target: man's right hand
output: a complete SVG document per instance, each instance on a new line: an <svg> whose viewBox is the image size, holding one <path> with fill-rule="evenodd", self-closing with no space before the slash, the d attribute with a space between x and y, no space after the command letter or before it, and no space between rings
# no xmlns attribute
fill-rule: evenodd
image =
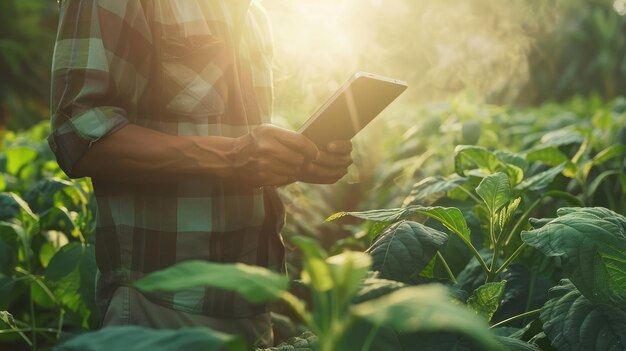
<svg viewBox="0 0 626 351"><path fill-rule="evenodd" d="M234 168L234 177L245 182L255 186L283 185L292 182L295 175L302 171L305 166L317 157L319 151L316 145L306 137L298 133L269 125L262 125L257 127L248 134L237 139L236 154Z"/></svg>

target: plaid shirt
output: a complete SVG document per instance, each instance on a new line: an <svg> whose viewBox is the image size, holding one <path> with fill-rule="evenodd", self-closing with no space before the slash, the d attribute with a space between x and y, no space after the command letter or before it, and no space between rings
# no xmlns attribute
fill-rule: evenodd
<svg viewBox="0 0 626 351"><path fill-rule="evenodd" d="M64 0L62 6L54 55L51 112L52 133L48 140L62 168L71 176L76 162L95 142L129 123L175 135L236 137L246 134L256 125L270 122L272 97L271 59L272 55L271 34L267 17L256 1L237 0ZM242 262L280 270L283 264L283 246L278 234L284 222L284 209L274 188L251 189L208 178L204 179L188 179L166 184L116 184L103 179L92 179L97 203L96 258L101 274L98 291L102 299L107 299L118 286L125 285L149 273L186 260L197 259L218 262ZM145 295L154 302L177 310L223 318L247 317L264 311L264 307L250 305L234 294L216 289L197 288L173 293L153 293Z"/></svg>

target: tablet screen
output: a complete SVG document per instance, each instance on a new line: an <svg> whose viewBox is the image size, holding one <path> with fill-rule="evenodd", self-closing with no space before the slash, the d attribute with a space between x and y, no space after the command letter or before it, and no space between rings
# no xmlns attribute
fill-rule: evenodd
<svg viewBox="0 0 626 351"><path fill-rule="evenodd" d="M358 72L339 89L315 114L300 128L299 132L306 136L320 147L325 148L329 142L337 140L348 140L353 137L403 92L407 87L405 82L365 72Z"/></svg>

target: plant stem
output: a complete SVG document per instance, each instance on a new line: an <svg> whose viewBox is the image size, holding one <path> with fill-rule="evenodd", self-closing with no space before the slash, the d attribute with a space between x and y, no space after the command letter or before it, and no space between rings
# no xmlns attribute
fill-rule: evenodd
<svg viewBox="0 0 626 351"><path fill-rule="evenodd" d="M502 325L515 320L537 314L541 312L541 309L537 309L535 310L529 311L509 318L499 322L495 324L490 327L491 329L496 328Z"/></svg>
<svg viewBox="0 0 626 351"><path fill-rule="evenodd" d="M523 224L527 221L532 211L542 202L543 196L534 201L518 219L513 227L509 233L504 243L504 247L507 247L509 245L510 241L514 236L520 229Z"/></svg>
<svg viewBox="0 0 626 351"><path fill-rule="evenodd" d="M457 282L457 281L447 262L439 251L437 253L437 257L439 258L443 265L448 275L453 283L456 284Z"/></svg>
<svg viewBox="0 0 626 351"><path fill-rule="evenodd" d="M532 298L536 284L537 272L536 270L532 270L531 273L531 279L528 291L527 299L526 304L524 310L525 312L528 311L532 302Z"/></svg>
<svg viewBox="0 0 626 351"><path fill-rule="evenodd" d="M51 328L15 328L11 329L6 329L0 330L0 334L18 333L27 332L40 332L57 333L57 329ZM29 346L33 346L32 345L29 341Z"/></svg>
<svg viewBox="0 0 626 351"><path fill-rule="evenodd" d="M490 225L489 232L490 230L490 235L494 244L494 249L492 257L491 265L489 270L487 273L486 283L493 281L497 274L495 271L499 255L500 247L501 240L495 239L494 228L494 221L495 213L492 213L490 217Z"/></svg>
<svg viewBox="0 0 626 351"><path fill-rule="evenodd" d="M504 262L500 268L499 267L495 273L495 275L496 275L500 273L510 265L521 253L526 246L526 243L522 243L508 259Z"/></svg>
<svg viewBox="0 0 626 351"><path fill-rule="evenodd" d="M378 324L373 326L366 339L361 349L361 351L369 351L376 335L380 327Z"/></svg>

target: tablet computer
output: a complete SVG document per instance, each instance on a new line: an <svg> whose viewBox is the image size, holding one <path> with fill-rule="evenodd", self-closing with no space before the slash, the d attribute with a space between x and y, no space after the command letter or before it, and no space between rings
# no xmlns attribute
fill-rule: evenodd
<svg viewBox="0 0 626 351"><path fill-rule="evenodd" d="M407 87L406 82L391 78L365 72L357 72L334 93L303 125L298 131L313 141L317 146L325 149L329 142L337 140L349 140L353 137L402 93Z"/></svg>

